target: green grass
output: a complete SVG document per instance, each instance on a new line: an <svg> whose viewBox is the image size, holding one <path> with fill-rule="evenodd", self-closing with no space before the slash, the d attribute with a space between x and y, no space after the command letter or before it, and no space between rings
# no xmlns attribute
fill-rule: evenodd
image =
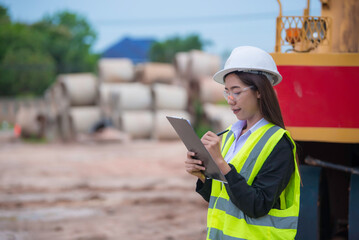
<svg viewBox="0 0 359 240"><path fill-rule="evenodd" d="M46 138L29 137L28 137L26 138L22 138L24 142L34 144L41 144L49 142L46 139Z"/></svg>

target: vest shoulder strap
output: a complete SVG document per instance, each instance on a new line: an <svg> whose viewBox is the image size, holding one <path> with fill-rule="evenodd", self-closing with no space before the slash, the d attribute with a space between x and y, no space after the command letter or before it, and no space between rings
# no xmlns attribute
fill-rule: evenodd
<svg viewBox="0 0 359 240"><path fill-rule="evenodd" d="M223 153L224 147L225 149L226 144L231 137L235 135L234 134L232 130L229 130L225 136L222 138L225 140L222 140L222 146L221 150Z"/></svg>

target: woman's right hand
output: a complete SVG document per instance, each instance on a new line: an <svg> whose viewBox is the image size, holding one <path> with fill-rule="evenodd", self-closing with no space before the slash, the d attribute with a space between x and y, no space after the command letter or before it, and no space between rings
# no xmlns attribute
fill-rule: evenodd
<svg viewBox="0 0 359 240"><path fill-rule="evenodd" d="M205 167L201 164L203 164L201 160L197 159L194 159L194 158L196 154L193 152L188 151L187 154L187 158L185 161L185 166L186 170L188 173L197 177L203 182L205 181L205 176L202 171L206 170L205 169Z"/></svg>

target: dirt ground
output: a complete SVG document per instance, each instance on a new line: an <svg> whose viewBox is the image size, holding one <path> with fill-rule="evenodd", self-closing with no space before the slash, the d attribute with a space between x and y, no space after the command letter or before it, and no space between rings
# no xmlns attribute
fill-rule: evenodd
<svg viewBox="0 0 359 240"><path fill-rule="evenodd" d="M110 143L86 142L66 144L60 143L26 143L19 141L12 142L6 141L0 142L0 239L13 240L110 240L126 239L135 240L149 239L164 240L196 240L205 239L206 231L206 202L194 191L196 179L185 172L184 167L185 148L181 141L163 142L139 140L126 143Z"/></svg>

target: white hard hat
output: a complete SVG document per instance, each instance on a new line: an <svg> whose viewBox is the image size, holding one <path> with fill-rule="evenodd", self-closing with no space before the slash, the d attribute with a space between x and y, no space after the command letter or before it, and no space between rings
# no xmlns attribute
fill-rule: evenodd
<svg viewBox="0 0 359 240"><path fill-rule="evenodd" d="M229 73L234 71L254 73L257 74L262 74L266 76L273 86L278 84L282 80L282 76L278 72L276 65L272 57L268 53L263 50L256 47L248 46L242 46L234 49L231 53L225 64L224 69L216 73L213 77L214 80L221 84L224 84L224 76Z"/></svg>

